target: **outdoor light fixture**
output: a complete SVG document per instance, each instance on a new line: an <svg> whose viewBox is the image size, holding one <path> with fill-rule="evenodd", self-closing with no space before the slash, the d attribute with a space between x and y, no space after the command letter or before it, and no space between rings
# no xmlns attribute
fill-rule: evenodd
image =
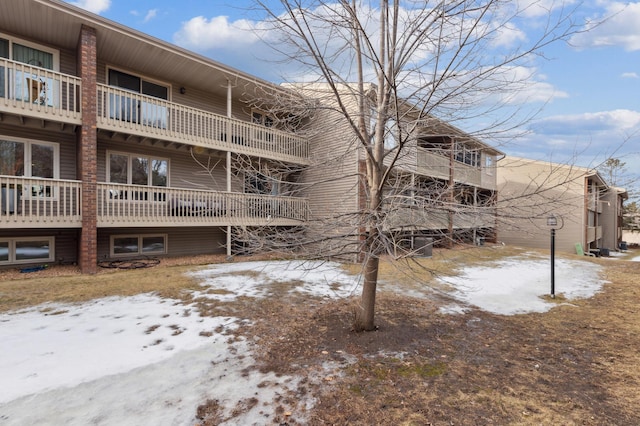
<svg viewBox="0 0 640 426"><path fill-rule="evenodd" d="M547 226L551 228L552 230L556 228L558 224L557 217L554 215L549 215L551 216L547 217Z"/></svg>

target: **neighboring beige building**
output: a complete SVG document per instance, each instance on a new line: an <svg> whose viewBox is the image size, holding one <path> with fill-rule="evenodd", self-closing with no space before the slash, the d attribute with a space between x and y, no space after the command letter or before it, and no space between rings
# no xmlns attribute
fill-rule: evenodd
<svg viewBox="0 0 640 426"><path fill-rule="evenodd" d="M621 238L622 215L622 203L626 196L626 191L618 188L608 187L597 171L593 169L513 157L506 157L498 161L498 239L505 243L527 247L546 248L550 247L550 229L547 225L547 218L554 215L558 221L558 228L556 232L556 248L561 251L576 253L576 243L581 244L585 251L603 249L616 250Z"/></svg>
<svg viewBox="0 0 640 426"><path fill-rule="evenodd" d="M496 164L501 152L454 127L431 116L415 117L412 107L405 104L400 123L387 123L389 134L385 137L386 165L390 165L396 144L393 130L401 126L407 136L407 142L395 164L384 195L384 218L381 222L381 231L388 236L395 250L418 251L425 242L438 246L448 246L457 242L473 243L486 240L495 241L496 204ZM313 183L313 191L307 194L310 208L309 227L323 243L321 250L325 254L338 250L356 255L364 232L356 216L367 209L367 195L362 184L366 170L364 146L357 141L341 110L335 107L335 101L323 83L289 85L303 96L313 98L324 106L314 116L314 127L319 130L310 137L311 166L306 175L307 183ZM356 99L348 86L341 86L342 99L352 119L358 116ZM375 104L377 86L369 84L365 91L370 94L371 105ZM344 240L339 235L348 235L353 243L345 250ZM364 122L371 127L376 123L369 117Z"/></svg>
<svg viewBox="0 0 640 426"><path fill-rule="evenodd" d="M0 13L0 266L52 263L78 263L84 273L95 273L99 261L146 255L173 256L220 253L232 254L245 241L238 237L245 229L258 229L275 234L318 229L317 244L348 256L357 254L362 235L357 216L367 199L361 187L363 151L350 141L344 122L329 110L316 110L313 115L305 115L307 98L299 97L292 91L57 0L1 0ZM473 241L478 236L493 238L495 225L495 161L500 152L437 120L429 119L415 131L414 145L400 161L396 177L409 183L409 193L391 194L404 201L391 206L383 231L399 237L398 245L411 244L416 235ZM331 229L340 213L352 217L350 240L354 244L345 250L343 230ZM275 100L285 98L297 100L300 105L284 111ZM428 204L424 193L437 188Z"/></svg>

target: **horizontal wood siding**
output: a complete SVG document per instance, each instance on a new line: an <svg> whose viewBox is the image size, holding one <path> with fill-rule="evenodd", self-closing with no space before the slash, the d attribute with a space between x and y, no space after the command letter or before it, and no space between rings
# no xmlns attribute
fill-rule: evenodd
<svg viewBox="0 0 640 426"><path fill-rule="evenodd" d="M167 257L185 256L207 254L216 254L227 253L224 245L226 242L226 234L223 228L217 227L211 227L203 228L200 227L196 228L108 228L98 230L98 260L108 259L110 255L110 241L111 235L148 235L167 234Z"/></svg>
<svg viewBox="0 0 640 426"><path fill-rule="evenodd" d="M226 157L223 155L219 157L209 157L205 155L195 155L195 157L202 165L198 164L190 152L173 148L162 148L134 143L118 142L107 140L100 140L98 150L98 182L107 182L106 172L107 160L107 151L116 151L126 153L155 156L169 159L169 187L179 188L226 191ZM212 169L210 174L208 168Z"/></svg>
<svg viewBox="0 0 640 426"><path fill-rule="evenodd" d="M66 74L77 76L77 56L75 51L64 50L60 50L60 72Z"/></svg>
<svg viewBox="0 0 640 426"><path fill-rule="evenodd" d="M227 115L227 98L199 89L184 82L172 81L167 80L160 75L148 75L143 73L137 72L124 66L113 64L108 64L98 58L97 81L100 83L108 84L107 69L109 67L138 76L145 77L156 83L170 86L170 97L169 101L194 108L225 116ZM241 93L232 93L236 97L232 101L232 114L234 118L249 121L250 117L246 104L237 100ZM181 88L184 88L184 94L179 92Z"/></svg>
<svg viewBox="0 0 640 426"><path fill-rule="evenodd" d="M73 180L77 178L76 173L76 137L75 133L67 132L60 132L60 125L52 125L50 129L43 129L35 124L32 126L5 126L0 121L0 137L13 137L37 141L54 142L59 144L60 162L60 179L64 179Z"/></svg>
<svg viewBox="0 0 640 426"><path fill-rule="evenodd" d="M358 224L354 217L358 211L358 183L357 144L351 130L345 125L345 121L337 113L323 111L317 113L314 119L314 127L323 130L310 139L311 164L304 173L303 179L308 188L305 195L309 200L310 219L307 225L311 239L319 241L312 250L320 251L324 255L346 257L350 260L356 260L352 256L358 241L355 236L338 238L342 235L357 234Z"/></svg>
<svg viewBox="0 0 640 426"><path fill-rule="evenodd" d="M54 237L54 261L45 263L64 264L74 264L77 260L77 256L78 250L77 243L79 236L79 230L56 230L34 229L15 229L11 230L2 230L2 238L29 237L41 237L43 238ZM2 265L0 268L28 267L28 264L19 264L19 266L14 264L10 265ZM43 263L45 262L34 262L33 264Z"/></svg>
<svg viewBox="0 0 640 426"><path fill-rule="evenodd" d="M550 229L546 225L546 219L551 214L561 217L560 223L563 228L556 230L556 249L575 254L575 243L584 244L585 234L584 173L581 169L541 162L522 160L507 157L499 162L497 171L499 196L498 209L498 239L506 243L520 246L545 249L550 247Z"/></svg>

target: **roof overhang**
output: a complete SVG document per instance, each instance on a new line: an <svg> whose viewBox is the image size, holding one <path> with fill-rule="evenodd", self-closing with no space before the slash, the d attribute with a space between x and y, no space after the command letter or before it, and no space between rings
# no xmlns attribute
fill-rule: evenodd
<svg viewBox="0 0 640 426"><path fill-rule="evenodd" d="M118 65L135 70L151 77L156 76L176 82L186 87L193 86L214 93L225 94L229 83L249 95L258 91L265 92L286 92L283 88L198 54L91 13L65 2L58 0L1 0L0 5L0 28L11 33L59 48L75 51L81 27L85 25L94 28L97 34L98 59L113 65Z"/></svg>

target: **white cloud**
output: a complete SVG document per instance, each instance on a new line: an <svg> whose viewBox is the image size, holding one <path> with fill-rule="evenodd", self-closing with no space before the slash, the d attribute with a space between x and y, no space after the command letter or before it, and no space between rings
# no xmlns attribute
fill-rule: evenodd
<svg viewBox="0 0 640 426"><path fill-rule="evenodd" d="M594 17L589 25L584 28L585 32L580 33L571 38L571 44L580 49L598 47L615 46L619 46L628 51L635 51L640 50L640 18L640 2L632 2L627 4L618 2L614 2L607 5L603 15Z"/></svg>
<svg viewBox="0 0 640 426"><path fill-rule="evenodd" d="M218 16L208 19L202 16L197 16L183 23L182 27L174 36L174 41L178 44L187 48L200 51L204 51L216 49L232 49L240 47L245 47L259 41L259 37L254 33L257 26L255 22L243 19L230 22L227 16Z"/></svg>
<svg viewBox="0 0 640 426"><path fill-rule="evenodd" d="M70 2L71 4L86 10L93 13L99 14L109 9L111 4L111 0L81 0L74 2Z"/></svg>
<svg viewBox="0 0 640 426"><path fill-rule="evenodd" d="M143 22L146 23L148 22L157 16L158 9L152 9L148 11L145 17Z"/></svg>
<svg viewBox="0 0 640 426"><path fill-rule="evenodd" d="M640 156L637 149L640 138L640 111L620 109L615 110L576 114L556 115L536 121L530 127L531 133L519 139L516 147L518 156L539 159L548 158L552 154L555 162L567 162L586 167L596 166L607 158L612 157L620 158L627 163L629 170L640 170ZM515 155L515 151L509 153Z"/></svg>
<svg viewBox="0 0 640 426"><path fill-rule="evenodd" d="M623 109L605 111L590 113L563 115L559 115L543 119L536 123L534 127L537 133L552 134L558 135L563 134L580 135L602 132L612 134L609 132L631 132L640 126L640 111L635 111Z"/></svg>
<svg viewBox="0 0 640 426"><path fill-rule="evenodd" d="M519 42L525 41L527 37L525 32L521 30L511 23L508 23L497 29L498 36L493 40L493 47L505 47L507 48L515 46Z"/></svg>
<svg viewBox="0 0 640 426"><path fill-rule="evenodd" d="M622 79L623 78L640 78L640 76L635 72L625 72L621 74Z"/></svg>
<svg viewBox="0 0 640 426"><path fill-rule="evenodd" d="M547 16L552 12L558 9L564 8L576 2L572 0L563 1L555 0L518 0L516 2L520 15L525 18L534 18Z"/></svg>

